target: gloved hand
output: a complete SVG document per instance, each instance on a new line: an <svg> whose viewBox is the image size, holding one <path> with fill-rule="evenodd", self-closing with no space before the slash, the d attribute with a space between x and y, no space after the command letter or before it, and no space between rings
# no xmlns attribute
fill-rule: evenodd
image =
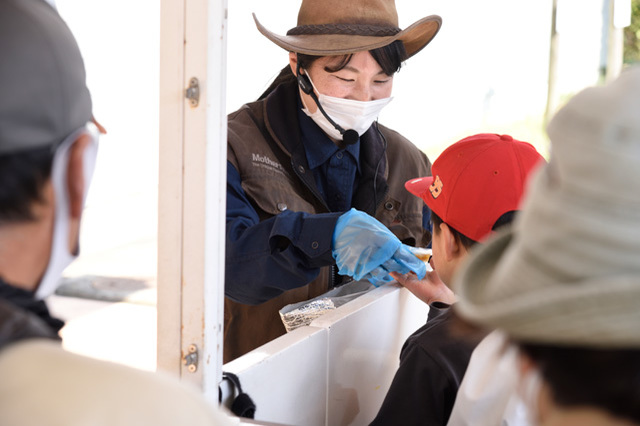
<svg viewBox="0 0 640 426"><path fill-rule="evenodd" d="M388 274L391 272L397 272L404 275L411 271L415 272L419 279L423 279L427 271L425 263L414 254L409 246L403 244L398 248L391 258L364 276L363 278L368 280L377 287L382 284L393 281L395 279Z"/></svg>
<svg viewBox="0 0 640 426"><path fill-rule="evenodd" d="M352 276L355 280L367 279L375 285L394 280L387 274L392 271L403 273L413 271L422 278L426 272L426 268L423 262L410 252L406 246L380 222L367 214L352 208L351 210L339 217L333 234L332 245L332 253L337 265L340 274Z"/></svg>

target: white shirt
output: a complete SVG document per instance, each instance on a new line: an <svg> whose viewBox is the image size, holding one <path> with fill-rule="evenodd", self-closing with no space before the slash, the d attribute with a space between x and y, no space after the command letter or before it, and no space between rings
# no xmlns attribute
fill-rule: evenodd
<svg viewBox="0 0 640 426"><path fill-rule="evenodd" d="M518 350L516 346L510 343L504 334L495 330L481 341L472 354L470 362L457 394L456 400L448 424L450 426L498 426L531 426L535 424L529 420L529 410L520 397L518 391L519 380L518 363Z"/></svg>

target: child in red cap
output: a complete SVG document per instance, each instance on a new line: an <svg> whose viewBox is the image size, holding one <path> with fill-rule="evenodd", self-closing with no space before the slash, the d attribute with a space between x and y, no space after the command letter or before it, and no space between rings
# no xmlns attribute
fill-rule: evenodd
<svg viewBox="0 0 640 426"><path fill-rule="evenodd" d="M433 228L431 265L433 269L421 281L413 274L400 275L393 273L394 278L422 300L431 305L427 323L408 338L401 351L399 368L380 410L372 424L393 424L400 418L405 425L417 424L446 425L454 403L457 390L466 369L472 351L477 343L457 338L450 334L448 325L452 317L448 307L457 300L447 285L471 248L494 232L496 228L510 222L518 209L530 172L544 160L531 144L512 139L509 135L479 134L461 140L447 148L432 165L432 176L414 179L404 184L408 191L423 199L430 209Z"/></svg>

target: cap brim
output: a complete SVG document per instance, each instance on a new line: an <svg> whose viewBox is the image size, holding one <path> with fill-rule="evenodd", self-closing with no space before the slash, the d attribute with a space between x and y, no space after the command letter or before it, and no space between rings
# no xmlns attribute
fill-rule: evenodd
<svg viewBox="0 0 640 426"><path fill-rule="evenodd" d="M348 54L360 51L367 51L385 46L397 40L403 41L408 59L422 49L435 37L441 26L442 21L440 16L432 15L421 19L407 28L392 36L382 36L384 37L335 34L281 36L266 29L258 20L254 12L253 16L258 30L266 37L277 45L288 51L316 56L327 56Z"/></svg>
<svg viewBox="0 0 640 426"><path fill-rule="evenodd" d="M428 192L429 187L433 184L434 179L431 175L427 177L416 178L410 180L405 183L405 187L408 191L414 195L424 199L424 194Z"/></svg>

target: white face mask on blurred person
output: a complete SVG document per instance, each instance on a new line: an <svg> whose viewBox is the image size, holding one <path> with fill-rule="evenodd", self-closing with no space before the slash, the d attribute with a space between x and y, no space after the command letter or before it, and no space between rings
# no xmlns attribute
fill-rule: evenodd
<svg viewBox="0 0 640 426"><path fill-rule="evenodd" d="M79 254L69 252L69 226L70 212L67 176L70 148L81 134L88 134L91 140L83 154L83 170L84 182L83 205L85 200L94 170L97 153L99 132L93 123L88 123L86 126L74 132L61 143L55 153L52 164L51 177L53 187L55 207L54 218L54 225L49 262L35 294L36 299L44 299L53 293L59 284L62 272Z"/></svg>
<svg viewBox="0 0 640 426"><path fill-rule="evenodd" d="M523 406L521 412L519 413L521 417L521 424L534 426L539 424L539 403L540 393L542 386L542 376L537 367L532 367L525 372L521 372L517 389L517 392L520 402Z"/></svg>
<svg viewBox="0 0 640 426"><path fill-rule="evenodd" d="M372 124L378 117L381 111L394 98L390 97L371 101L360 101L328 96L320 93L315 87L308 73L305 72L318 96L318 100L325 111L339 126L346 130L352 129L356 131L360 137L370 128ZM306 106L302 110L308 116L328 135L332 138L338 140L342 140L342 136L338 130L333 126L321 112L318 107L315 112L311 113Z"/></svg>

